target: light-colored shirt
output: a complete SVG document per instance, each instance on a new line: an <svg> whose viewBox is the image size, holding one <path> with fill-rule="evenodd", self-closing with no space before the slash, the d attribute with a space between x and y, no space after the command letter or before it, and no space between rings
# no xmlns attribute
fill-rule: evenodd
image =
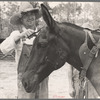
<svg viewBox="0 0 100 100"><path fill-rule="evenodd" d="M17 31L13 31L10 35L10 36L5 39L0 45L0 50L1 50L3 54L7 55L10 54L15 50L15 60L17 65L18 65L19 59L22 51L23 43L30 45L32 45L35 38L36 37L34 37L30 39L26 38L28 39L25 39L25 41L21 41L23 40L21 39L16 43L14 40L15 35L17 37L19 37L20 33L21 34L19 30L15 30ZM24 32L24 29L23 30Z"/></svg>

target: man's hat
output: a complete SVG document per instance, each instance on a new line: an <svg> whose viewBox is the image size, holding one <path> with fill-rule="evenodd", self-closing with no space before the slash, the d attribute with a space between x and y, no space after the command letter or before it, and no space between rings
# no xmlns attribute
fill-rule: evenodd
<svg viewBox="0 0 100 100"><path fill-rule="evenodd" d="M19 12L13 15L10 20L10 23L14 25L21 25L22 24L21 20L22 16L21 14L24 12L27 12L32 11L35 15L37 20L38 19L41 17L41 13L39 7L34 8L29 2L22 2L19 8Z"/></svg>

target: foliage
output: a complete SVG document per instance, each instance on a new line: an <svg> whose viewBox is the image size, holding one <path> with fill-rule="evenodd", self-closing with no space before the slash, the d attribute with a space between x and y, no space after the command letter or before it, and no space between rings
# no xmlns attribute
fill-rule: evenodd
<svg viewBox="0 0 100 100"><path fill-rule="evenodd" d="M1 22L0 27L0 37L2 38L6 38L8 35L9 37L9 35L13 29L13 26L9 23L10 17L14 14L18 12L18 7L19 9L20 2L10 2L12 1L5 2L5 1L1 3L0 10L0 17L1 21L0 22Z"/></svg>
<svg viewBox="0 0 100 100"><path fill-rule="evenodd" d="M100 24L100 2L94 2L93 5L92 10L91 14L92 12L93 22L94 28L99 28Z"/></svg>
<svg viewBox="0 0 100 100"><path fill-rule="evenodd" d="M55 19L55 20L60 21L60 22L65 21L81 25L86 22L89 21L89 23L93 25L94 28L98 28L99 25L100 27L100 3L98 2L94 2L90 3L86 2L62 2L57 5L54 7L53 8L50 6L53 6L48 3L50 2L45 1L41 3L44 3L49 10L51 14L52 14ZM22 2L15 1L17 2L9 1L3 1L1 2L0 3L0 38L2 37L6 38L11 32L17 28L17 27L12 25L9 23L10 17L14 14L18 12L18 9L21 3ZM30 1L30 2L33 6L34 7L38 6L39 8L40 6L40 2L35 1L34 3L34 1ZM44 24L38 23L41 26ZM43 21L42 23L44 23Z"/></svg>
<svg viewBox="0 0 100 100"><path fill-rule="evenodd" d="M79 5L76 3L75 2L73 3L67 2L69 3L62 3L57 6L53 9L53 13L58 15L60 21L63 21L74 22L76 16L78 16L81 12L81 5Z"/></svg>

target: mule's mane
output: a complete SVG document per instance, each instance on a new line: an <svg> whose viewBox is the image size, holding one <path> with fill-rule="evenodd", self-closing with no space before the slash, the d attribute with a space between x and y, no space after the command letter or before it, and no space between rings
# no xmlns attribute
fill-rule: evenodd
<svg viewBox="0 0 100 100"><path fill-rule="evenodd" d="M72 26L71 27L83 30L84 28L74 24L66 22L62 22L62 24L64 24L68 26Z"/></svg>
<svg viewBox="0 0 100 100"><path fill-rule="evenodd" d="M63 22L61 23L71 27L81 30L86 29L90 31L91 31L92 34L100 35L100 31L97 30L99 29L93 30L88 28L84 28L75 24L70 23L66 22Z"/></svg>

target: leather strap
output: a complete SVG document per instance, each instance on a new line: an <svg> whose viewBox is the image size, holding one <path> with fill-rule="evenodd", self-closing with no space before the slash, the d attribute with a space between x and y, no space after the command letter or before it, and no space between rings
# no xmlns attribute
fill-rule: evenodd
<svg viewBox="0 0 100 100"><path fill-rule="evenodd" d="M98 51L98 48L95 46L94 45L89 54L89 57L85 64L84 63L83 70L86 70L87 71L89 67L90 64L95 56L95 55Z"/></svg>
<svg viewBox="0 0 100 100"><path fill-rule="evenodd" d="M88 33L92 41L95 45L96 46L93 46L88 55L88 57L85 62L82 68L82 71L80 73L80 83L79 94L78 98L79 96L79 99L83 99L85 95L85 90L84 86L86 75L86 73L91 63L94 58L94 57L98 57L95 55L99 55L97 53L99 52L100 46L100 38L97 44L93 36L90 32L85 30L86 34L86 38L85 41L87 44L87 33Z"/></svg>
<svg viewBox="0 0 100 100"><path fill-rule="evenodd" d="M96 41L93 36L91 32L89 31L88 33L93 43L96 44Z"/></svg>
<svg viewBox="0 0 100 100"><path fill-rule="evenodd" d="M87 32L85 28L85 32L88 33L93 42L94 44L95 42L95 46L93 46L88 55L88 58L84 64L82 68L82 70L80 74L80 78L83 78L81 80L86 76L86 72L88 69L94 57L97 57L98 51L99 53L100 45L100 38L99 40L96 44L96 42L93 36L87 29ZM85 42L87 41L86 39ZM87 40L87 37L86 38Z"/></svg>
<svg viewBox="0 0 100 100"><path fill-rule="evenodd" d="M90 37L93 43L96 44L96 41L93 36L91 32L92 31L90 31L86 29L84 29L85 33L89 34Z"/></svg>
<svg viewBox="0 0 100 100"><path fill-rule="evenodd" d="M98 42L95 46L93 46L89 54L89 57L85 64L84 63L83 70L86 70L87 71L91 62L92 62L93 58L98 56L99 55L95 55L99 52L100 46L100 38Z"/></svg>

